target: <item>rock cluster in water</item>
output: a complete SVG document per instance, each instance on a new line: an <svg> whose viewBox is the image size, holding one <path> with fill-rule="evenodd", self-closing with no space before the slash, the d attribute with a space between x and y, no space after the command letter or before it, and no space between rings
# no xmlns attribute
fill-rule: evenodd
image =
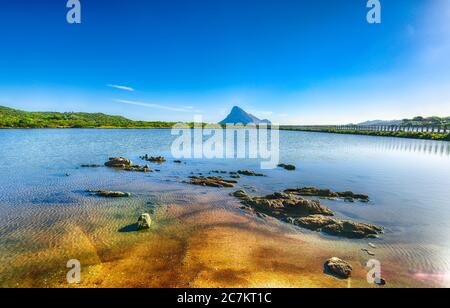
<svg viewBox="0 0 450 308"><path fill-rule="evenodd" d="M340 198L346 201L351 202L357 201L364 202L369 202L369 195L357 194L349 191L345 192L334 192L328 189L320 189L313 187L304 187L306 188L289 189L285 190L285 193L294 194L302 196L318 197L323 198Z"/></svg>
<svg viewBox="0 0 450 308"><path fill-rule="evenodd" d="M239 190L231 195L240 199L242 204L254 210L258 213L262 213L285 221L306 229L318 232L322 232L330 235L356 239L371 238L375 237L383 232L382 228L374 225L351 222L331 217L335 215L330 209L320 204L319 200L308 200L300 197L294 194L280 193L276 193L262 197L249 196L245 191Z"/></svg>
<svg viewBox="0 0 450 308"><path fill-rule="evenodd" d="M219 188L233 188L238 182L235 180L228 180L224 179L221 177L213 177L195 176L191 176L190 179L187 183L194 185L201 186L205 186Z"/></svg>
<svg viewBox="0 0 450 308"><path fill-rule="evenodd" d="M105 166L112 168L114 168L126 171L141 172L151 172L151 171L150 167L146 165L144 166L136 165L132 165L132 161L126 158L120 157L116 157L118 158L109 158L109 161L105 163Z"/></svg>
<svg viewBox="0 0 450 308"><path fill-rule="evenodd" d="M116 157L114 158L109 158L109 161L105 163L105 166L113 168L123 168L130 167L132 163L129 159L121 157Z"/></svg>
<svg viewBox="0 0 450 308"><path fill-rule="evenodd" d="M383 232L382 228L374 225L359 223L316 215L299 218L290 218L289 222L300 227L314 231L323 233L334 236L340 236L353 239L357 239L372 238L376 237Z"/></svg>
<svg viewBox="0 0 450 308"><path fill-rule="evenodd" d="M302 197L315 197L329 199L343 199L349 202L369 202L369 196L350 192L335 192L328 189L321 189L313 187L303 187L305 188L287 189L282 193L277 192L266 196L252 196L243 190L236 191L230 195L240 199L243 205L242 209L264 219L272 217L312 231L321 232L329 235L355 239L374 238L383 233L383 228L374 225L343 220L334 217L334 213L327 207L323 206L319 200L310 200ZM233 188L238 183L237 179L241 178L241 175L246 176L262 177L266 175L249 170L241 170L234 172L215 170L209 173L227 175L232 179L225 179L220 176L191 176L187 183L194 185L218 188ZM345 280L350 277L353 269L351 265L345 261L335 257L326 261L324 265L324 272ZM121 157L115 157L106 162L105 166L127 171L148 172L152 170L147 166L133 165L131 160ZM100 197L118 198L131 197L131 193L115 191L86 191ZM152 221L150 214L145 213L140 216L136 225L138 231L151 229ZM163 156L154 157L144 155L141 159L149 162L161 164L167 162ZM296 170L295 165L283 164L277 166L290 171ZM80 167L95 168L102 166L91 164L85 164ZM371 256L376 255L368 249L361 249ZM383 278L376 284L381 285L387 284ZM174 163L181 164L181 160L175 160ZM376 248L376 246L369 243L370 248Z"/></svg>
<svg viewBox="0 0 450 308"><path fill-rule="evenodd" d="M264 176L264 174L258 173L254 171L248 170L239 170L237 173L241 175L247 176L251 176L262 177Z"/></svg>
<svg viewBox="0 0 450 308"><path fill-rule="evenodd" d="M146 154L146 155L139 157L143 160L154 163L158 163L161 164L166 162L166 161L165 157L161 156L157 156L157 157L150 156Z"/></svg>
<svg viewBox="0 0 450 308"><path fill-rule="evenodd" d="M241 190L232 194L242 200L243 204L252 208L259 212L282 219L286 219L292 217L303 217L311 215L319 214L327 216L332 216L333 212L329 209L321 205L319 201L303 199L291 194L276 193L262 197L253 197L248 195L245 191Z"/></svg>
<svg viewBox="0 0 450 308"><path fill-rule="evenodd" d="M241 177L238 172L230 172L218 170L214 170L209 173L220 174L229 174L229 177L233 179L240 179Z"/></svg>

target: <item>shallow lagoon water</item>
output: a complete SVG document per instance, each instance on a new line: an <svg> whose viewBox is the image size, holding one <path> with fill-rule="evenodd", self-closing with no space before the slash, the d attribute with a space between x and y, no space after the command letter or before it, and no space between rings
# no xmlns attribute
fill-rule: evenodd
<svg viewBox="0 0 450 308"><path fill-rule="evenodd" d="M105 168L80 168L80 164L102 164L111 156L125 156L142 165L138 157L143 154L171 156L170 147L173 137L168 130L0 130L0 286L65 286L66 261L79 258L83 265L83 286L181 286L185 287L210 286L321 286L354 287L367 286L365 264L370 258L360 250L367 247L368 241L356 241L330 237L296 228L271 219L266 221L251 216L240 210L238 201L227 195L232 191L191 186L182 182L193 172L207 173L212 170L259 169L259 160L184 160L185 164L174 164L170 158L166 164L151 167L162 171L147 174L122 172ZM341 191L349 190L370 195L370 204L348 203L329 200L323 202L343 218L382 225L387 229L382 238L372 241L378 248L374 250L390 286L450 286L450 143L407 139L282 131L280 135L281 161L294 164L298 167L293 173L280 169L262 171L268 177L260 178L242 177L238 187L251 187L250 192L260 195L289 188L313 186ZM354 263L356 273L350 282L339 281L322 273L323 260L333 256L344 257ZM134 193L131 199L112 200L89 196L84 193L86 189L122 190ZM151 231L144 233L133 232L132 225L142 212L153 212L155 224Z"/></svg>

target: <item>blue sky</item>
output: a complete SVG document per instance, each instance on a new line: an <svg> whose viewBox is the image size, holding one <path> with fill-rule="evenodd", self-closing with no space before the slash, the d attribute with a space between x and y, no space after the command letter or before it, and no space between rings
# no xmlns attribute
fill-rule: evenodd
<svg viewBox="0 0 450 308"><path fill-rule="evenodd" d="M336 124L378 119L398 119L420 115L450 115L450 0L382 0L382 25L369 25L366 20L366 0L148 0L82 0L82 25L71 25L66 22L66 0L12 1L0 0L0 104L27 110L81 111L120 114L133 119L191 121L195 113L203 115L205 121L216 122L224 118L233 105L238 105L261 117L283 124Z"/></svg>

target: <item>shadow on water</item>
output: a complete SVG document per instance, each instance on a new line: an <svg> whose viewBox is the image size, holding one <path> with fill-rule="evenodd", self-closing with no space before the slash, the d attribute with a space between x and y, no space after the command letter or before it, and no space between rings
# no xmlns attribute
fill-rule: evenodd
<svg viewBox="0 0 450 308"><path fill-rule="evenodd" d="M118 230L119 233L127 233L138 232L138 228L137 224L133 224L129 225Z"/></svg>
<svg viewBox="0 0 450 308"><path fill-rule="evenodd" d="M347 280L334 273L330 272L328 268L325 265L323 268L323 272L324 274L335 278L342 281L343 281Z"/></svg>

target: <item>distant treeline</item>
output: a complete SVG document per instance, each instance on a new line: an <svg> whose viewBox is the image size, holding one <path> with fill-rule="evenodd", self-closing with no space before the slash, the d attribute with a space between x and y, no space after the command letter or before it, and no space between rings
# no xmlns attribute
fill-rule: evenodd
<svg viewBox="0 0 450 308"><path fill-rule="evenodd" d="M100 113L82 113L68 112L64 113L52 112L28 112L0 106L0 128L170 128L176 123L168 122L154 122L134 121L121 116L113 116ZM186 125L192 126L191 123Z"/></svg>
<svg viewBox="0 0 450 308"><path fill-rule="evenodd" d="M281 130L304 131L310 132L329 133L342 134L365 135L372 136L389 137L393 137L415 139L437 140L442 141L450 141L450 133L443 133L421 132L395 131L375 131L353 130L347 130L329 129L323 128L325 129L301 128L296 128L282 127Z"/></svg>
<svg viewBox="0 0 450 308"><path fill-rule="evenodd" d="M426 117L428 118L420 117L416 117L412 119L404 119L400 125L405 126L450 126L450 117L439 117L436 116L432 117Z"/></svg>

